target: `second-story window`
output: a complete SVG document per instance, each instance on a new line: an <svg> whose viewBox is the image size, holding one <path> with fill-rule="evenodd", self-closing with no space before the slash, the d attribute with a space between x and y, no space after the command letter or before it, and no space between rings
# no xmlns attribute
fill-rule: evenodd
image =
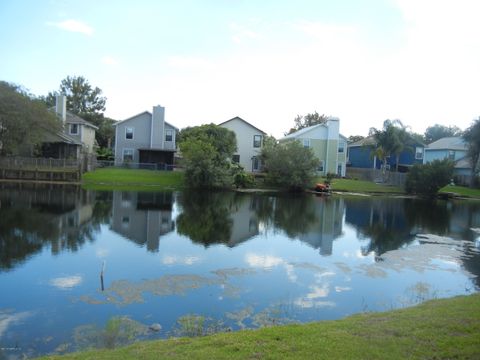
<svg viewBox="0 0 480 360"><path fill-rule="evenodd" d="M344 142L340 141L342 142L339 142L338 147L338 151L339 153L343 153L344 151Z"/></svg>
<svg viewBox="0 0 480 360"><path fill-rule="evenodd" d="M78 133L78 124L70 124L70 134L73 135L77 135Z"/></svg>
<svg viewBox="0 0 480 360"><path fill-rule="evenodd" d="M173 141L173 130L166 130L165 133L165 141L169 141L169 142Z"/></svg>
<svg viewBox="0 0 480 360"><path fill-rule="evenodd" d="M261 135L254 135L253 140L253 147L255 148L259 148L261 147L262 137Z"/></svg>
<svg viewBox="0 0 480 360"><path fill-rule="evenodd" d="M448 159L451 160L455 160L455 151L451 150L449 150L448 155Z"/></svg>
<svg viewBox="0 0 480 360"><path fill-rule="evenodd" d="M134 128L132 127L126 127L125 130L125 139L133 139L134 135Z"/></svg>
<svg viewBox="0 0 480 360"><path fill-rule="evenodd" d="M310 147L310 139L303 139L303 146L306 148Z"/></svg>
<svg viewBox="0 0 480 360"><path fill-rule="evenodd" d="M422 159L423 159L423 148L421 147L416 147L415 155L415 159L419 160Z"/></svg>

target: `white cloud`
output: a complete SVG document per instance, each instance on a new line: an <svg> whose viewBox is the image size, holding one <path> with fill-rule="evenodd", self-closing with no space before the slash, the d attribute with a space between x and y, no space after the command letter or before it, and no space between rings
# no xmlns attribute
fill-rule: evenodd
<svg viewBox="0 0 480 360"><path fill-rule="evenodd" d="M63 30L73 32L81 33L89 36L93 35L94 31L94 29L88 25L80 21L72 19L68 19L60 22L47 22L47 25L56 27Z"/></svg>
<svg viewBox="0 0 480 360"><path fill-rule="evenodd" d="M30 316L31 316L31 312L9 313L1 313L0 311L0 338L3 338L2 337L7 330L10 325L21 322L21 321Z"/></svg>
<svg viewBox="0 0 480 360"><path fill-rule="evenodd" d="M263 255L253 254L251 253L246 255L245 260L248 264L249 266L254 267L268 269L278 266L284 263L284 261L282 258L269 255Z"/></svg>
<svg viewBox="0 0 480 360"><path fill-rule="evenodd" d="M192 256L183 256L185 257L170 255L165 255L162 259L162 263L165 265L178 265L176 264L185 265L192 265L200 261L200 257Z"/></svg>
<svg viewBox="0 0 480 360"><path fill-rule="evenodd" d="M50 285L62 290L69 290L79 285L83 282L83 278L81 276L77 275L72 275L74 276L60 277L52 279L51 279L49 283Z"/></svg>

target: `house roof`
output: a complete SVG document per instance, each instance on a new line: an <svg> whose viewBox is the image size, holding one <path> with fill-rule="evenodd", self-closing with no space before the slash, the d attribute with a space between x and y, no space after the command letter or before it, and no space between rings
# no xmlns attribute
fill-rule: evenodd
<svg viewBox="0 0 480 360"><path fill-rule="evenodd" d="M471 167L470 158L466 157L462 157L464 158L461 158L455 162L454 168L459 169L471 169Z"/></svg>
<svg viewBox="0 0 480 360"><path fill-rule="evenodd" d="M428 145L427 144L426 150L467 150L468 146L466 142L460 137L444 137Z"/></svg>
<svg viewBox="0 0 480 360"><path fill-rule="evenodd" d="M321 127L325 127L327 125L323 124L317 124L315 125L301 129L293 133L287 135L281 139L279 140L285 140L298 138L300 136L314 129Z"/></svg>
<svg viewBox="0 0 480 360"><path fill-rule="evenodd" d="M66 123L73 123L82 124L93 128L98 131L98 127L80 117L74 114L69 111L66 111ZM55 113L56 111L56 109L55 106L51 107L50 106L49 110Z"/></svg>
<svg viewBox="0 0 480 360"><path fill-rule="evenodd" d="M96 130L98 130L98 127L89 122L74 114L67 111L66 114L66 123L72 123L81 124L92 128Z"/></svg>
<svg viewBox="0 0 480 360"><path fill-rule="evenodd" d="M148 114L151 118L152 114L152 113L148 111L145 111L130 117L124 120L118 121L117 122L113 124L113 126L117 126L123 123L131 120L144 114ZM168 125L178 131L180 130L175 126L168 122L164 121L164 123Z"/></svg>
<svg viewBox="0 0 480 360"><path fill-rule="evenodd" d="M44 142L55 143L65 143L70 144L77 145L81 146L83 144L81 142L70 136L60 131L55 133L48 129L44 128L43 129L44 133L43 134Z"/></svg>
<svg viewBox="0 0 480 360"><path fill-rule="evenodd" d="M223 122L217 125L220 126L221 126L231 121L235 120L239 120L243 122L251 127L265 135L266 135L266 133L253 125L252 124L237 116L233 118Z"/></svg>
<svg viewBox="0 0 480 360"><path fill-rule="evenodd" d="M351 147L355 147L364 146L375 145L375 140L373 136L369 136L362 139L352 143L347 146Z"/></svg>

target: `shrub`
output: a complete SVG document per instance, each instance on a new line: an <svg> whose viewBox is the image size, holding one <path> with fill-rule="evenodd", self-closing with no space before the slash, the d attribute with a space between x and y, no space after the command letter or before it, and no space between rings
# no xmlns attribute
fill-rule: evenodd
<svg viewBox="0 0 480 360"><path fill-rule="evenodd" d="M428 197L434 197L440 189L450 183L453 173L454 166L452 162L447 159L443 160L438 160L422 165L417 164L413 166L407 176L405 187L406 192L410 194L415 194Z"/></svg>

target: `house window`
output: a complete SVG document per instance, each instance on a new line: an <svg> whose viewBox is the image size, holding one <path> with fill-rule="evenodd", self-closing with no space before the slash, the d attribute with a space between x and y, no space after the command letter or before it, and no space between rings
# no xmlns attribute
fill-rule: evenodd
<svg viewBox="0 0 480 360"><path fill-rule="evenodd" d="M165 141L169 141L169 142L173 141L173 130L166 130L165 135Z"/></svg>
<svg viewBox="0 0 480 360"><path fill-rule="evenodd" d="M317 167L317 171L322 172L324 171L324 164L323 160L320 160L319 166Z"/></svg>
<svg viewBox="0 0 480 360"><path fill-rule="evenodd" d="M303 146L306 148L310 147L310 139L303 139Z"/></svg>
<svg viewBox="0 0 480 360"><path fill-rule="evenodd" d="M338 147L338 153L343 153L344 151L344 142L339 142Z"/></svg>
<svg viewBox="0 0 480 360"><path fill-rule="evenodd" d="M134 157L134 150L132 149L123 149L123 160L124 162L133 161Z"/></svg>
<svg viewBox="0 0 480 360"><path fill-rule="evenodd" d="M254 156L253 158L252 156L252 170L254 171L258 171L260 168L260 162L258 157Z"/></svg>
<svg viewBox="0 0 480 360"><path fill-rule="evenodd" d="M125 130L125 139L133 139L134 135L134 128L132 127L126 127Z"/></svg>
<svg viewBox="0 0 480 360"><path fill-rule="evenodd" d="M260 148L261 146L262 136L260 135L254 135L253 140L253 147L256 148Z"/></svg>
<svg viewBox="0 0 480 360"><path fill-rule="evenodd" d="M448 159L451 160L455 160L455 151L451 150L449 150L448 155Z"/></svg>
<svg viewBox="0 0 480 360"><path fill-rule="evenodd" d="M78 124L70 124L70 135L78 135Z"/></svg>
<svg viewBox="0 0 480 360"><path fill-rule="evenodd" d="M239 163L240 161L240 155L233 155L232 158L232 162L235 163Z"/></svg>
<svg viewBox="0 0 480 360"><path fill-rule="evenodd" d="M421 147L416 147L415 152L415 159L419 160L422 159L423 159L423 148Z"/></svg>

